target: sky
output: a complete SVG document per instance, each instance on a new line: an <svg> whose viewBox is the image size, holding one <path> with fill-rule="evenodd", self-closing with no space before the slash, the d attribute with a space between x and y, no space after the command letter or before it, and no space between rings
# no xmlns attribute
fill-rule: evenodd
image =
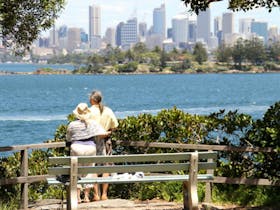
<svg viewBox="0 0 280 210"><path fill-rule="evenodd" d="M160 7L161 4L165 2L166 8L166 21L167 27L171 27L171 19L178 14L183 13L188 14L191 18L195 18L196 16L190 13L181 0L78 0L67 0L65 8L60 15L60 16L56 21L56 28L64 24L70 27L79 27L84 29L88 34L88 21L89 5L96 4L101 7L101 31L103 36L108 27L115 27L121 21L125 22L129 19L136 16L139 22L145 21L148 25L148 29L152 24L152 17L153 9ZM255 9L247 12L234 12L235 28L235 32L238 32L238 19L243 18L253 18L258 21L264 21L268 22L268 26L277 25L280 30L280 8L274 8L270 14L264 7L259 9ZM211 4L211 27L213 32L213 19L217 16L222 16L223 12L228 12L227 8L228 4L228 0L224 0L220 2L215 2Z"/></svg>

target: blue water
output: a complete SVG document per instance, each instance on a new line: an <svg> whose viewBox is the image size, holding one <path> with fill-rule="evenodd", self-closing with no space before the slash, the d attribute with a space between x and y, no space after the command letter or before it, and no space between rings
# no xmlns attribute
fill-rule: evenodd
<svg viewBox="0 0 280 210"><path fill-rule="evenodd" d="M18 75L0 76L0 146L16 145L36 143L40 143L48 139L52 139L58 125L65 123L67 115L70 114L77 104L81 102L88 102L88 96L93 89L98 89L102 91L104 96L104 104L110 106L116 114L118 118L123 118L127 116L137 115L140 113L150 113L155 114L162 109L167 109L175 106L191 114L207 114L218 111L221 109L234 110L252 115L255 118L261 118L265 111L276 102L280 100L280 74L194 74L192 75L184 74L178 75Z"/></svg>
<svg viewBox="0 0 280 210"><path fill-rule="evenodd" d="M74 66L69 64L62 65L52 64L31 64L13 63L4 63L0 64L0 72L33 72L37 70L38 69L48 67L54 69L61 69L74 70Z"/></svg>

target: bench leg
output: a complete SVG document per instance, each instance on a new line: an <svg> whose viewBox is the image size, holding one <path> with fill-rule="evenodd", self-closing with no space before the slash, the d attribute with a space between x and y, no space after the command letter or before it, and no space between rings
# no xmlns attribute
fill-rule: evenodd
<svg viewBox="0 0 280 210"><path fill-rule="evenodd" d="M188 190L189 208L191 210L198 210L198 201L197 182L198 164L198 154L199 153L195 152L191 154L190 165L189 175Z"/></svg>
<svg viewBox="0 0 280 210"><path fill-rule="evenodd" d="M78 208L77 190L77 186L78 168L78 162L77 157L71 157L71 161L70 176L70 181L67 193L67 210L77 210Z"/></svg>

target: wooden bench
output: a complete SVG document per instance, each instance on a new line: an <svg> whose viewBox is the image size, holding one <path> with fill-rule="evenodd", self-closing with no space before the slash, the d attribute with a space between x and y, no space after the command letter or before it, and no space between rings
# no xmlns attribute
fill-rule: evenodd
<svg viewBox="0 0 280 210"><path fill-rule="evenodd" d="M54 166L49 166L49 175L68 175L70 176L67 193L67 209L72 210L77 209L77 184L97 184L108 183L112 184L123 183L150 182L156 182L179 181L183 182L184 209L198 209L197 181L207 181L213 179L213 174L198 174L203 169L204 173L207 169L213 170L216 166L217 152L185 152L183 153L170 153L148 154L112 155L114 156L78 156L56 157L49 157L49 163ZM144 177L139 177L131 176L127 178L123 178L120 176L115 176L90 178L84 178L78 179L79 174L95 173L111 173L109 174L119 173L123 174L126 173L132 174L137 172L144 172ZM79 163L109 163L114 163L108 166L80 166ZM52 178L47 178L48 184L63 184L54 177Z"/></svg>

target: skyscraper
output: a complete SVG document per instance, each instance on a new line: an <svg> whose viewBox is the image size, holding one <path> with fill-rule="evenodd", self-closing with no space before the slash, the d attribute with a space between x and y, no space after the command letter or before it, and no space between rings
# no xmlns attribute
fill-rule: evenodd
<svg viewBox="0 0 280 210"><path fill-rule="evenodd" d="M116 38L116 32L115 28L110 27L108 28L107 29L105 33L105 40L106 44L108 44L112 46L113 47L115 47L116 43L115 36Z"/></svg>
<svg viewBox="0 0 280 210"><path fill-rule="evenodd" d="M162 4L160 8L155 8L153 11L153 34L160 35L162 39L165 39L166 37L166 15L165 4Z"/></svg>
<svg viewBox="0 0 280 210"><path fill-rule="evenodd" d="M234 24L233 13L231 12L227 13L223 13L222 20L222 31L223 37L227 35L227 34L231 34L230 35L234 33Z"/></svg>
<svg viewBox="0 0 280 210"><path fill-rule="evenodd" d="M93 6L89 6L89 36L90 46L94 45L93 40L95 40L99 37L101 40L101 11L100 6L96 5L91 5Z"/></svg>
<svg viewBox="0 0 280 210"><path fill-rule="evenodd" d="M178 15L172 18L172 39L175 44L176 42L176 46L179 46L180 43L184 43L188 42L188 17L185 15Z"/></svg>
<svg viewBox="0 0 280 210"><path fill-rule="evenodd" d="M251 26L251 32L254 33L259 36L263 37L264 43L267 43L268 37L268 23L266 22L256 21L252 21Z"/></svg>
<svg viewBox="0 0 280 210"><path fill-rule="evenodd" d="M243 19L239 19L239 33L244 34L250 34L251 32L251 24L253 20L252 18L241 18Z"/></svg>
<svg viewBox="0 0 280 210"><path fill-rule="evenodd" d="M219 32L222 31L222 18L219 16L218 16L214 18L214 36L216 36L217 37Z"/></svg>
<svg viewBox="0 0 280 210"><path fill-rule="evenodd" d="M197 29L197 25L196 21L192 20L190 20L188 26L188 41L190 42L194 42L192 43L196 42L196 35Z"/></svg>
<svg viewBox="0 0 280 210"><path fill-rule="evenodd" d="M210 22L211 24L210 15L211 17L210 10L211 9L206 9L206 11L201 11L197 17L197 42L198 40L202 40L206 43L208 43L209 39L211 35Z"/></svg>
<svg viewBox="0 0 280 210"><path fill-rule="evenodd" d="M131 19L130 19L125 23L122 22L118 24L116 32L116 42L118 46L122 46L122 48L126 49L130 48L132 44L134 44L138 42L138 29L137 18L133 18Z"/></svg>
<svg viewBox="0 0 280 210"><path fill-rule="evenodd" d="M78 48L80 48L81 40L81 30L82 29L78 28L72 27L74 28L69 28L68 31L68 37L67 35L68 39L67 48L70 52Z"/></svg>

